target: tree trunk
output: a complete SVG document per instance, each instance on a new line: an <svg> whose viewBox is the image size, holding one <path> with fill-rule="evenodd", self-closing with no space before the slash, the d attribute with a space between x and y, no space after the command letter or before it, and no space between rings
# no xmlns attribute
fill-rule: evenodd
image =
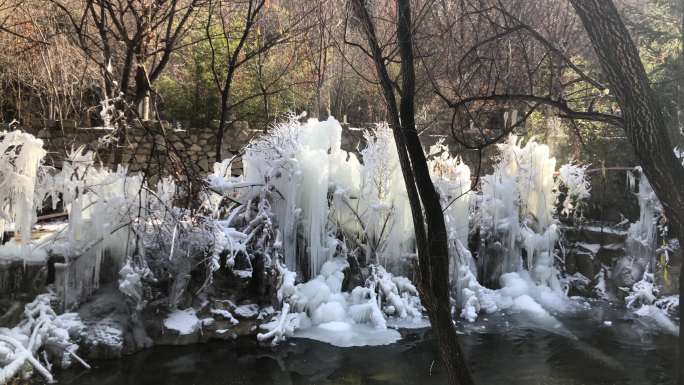
<svg viewBox="0 0 684 385"><path fill-rule="evenodd" d="M228 118L229 106L229 100L231 85L231 81L227 80L233 78L227 78L226 83L222 91L221 98L221 105L219 125L218 127L216 139L216 154L215 159L218 164L222 161L222 147L225 131L226 122ZM232 77L232 74L227 75Z"/></svg>
<svg viewBox="0 0 684 385"><path fill-rule="evenodd" d="M620 106L624 117L624 130L633 147L645 174L664 208L664 212L680 242L680 246L684 248L684 169L679 160L675 157L662 111L650 87L647 76L637 50L612 1L606 0L570 0L581 20L591 40L603 71ZM684 338L679 337L679 345L678 384L684 384ZM680 303L683 291L684 262L680 279ZM684 318L680 316L680 331L684 330L681 325Z"/></svg>
<svg viewBox="0 0 684 385"><path fill-rule="evenodd" d="M393 85L388 73L377 38L373 22L362 0L355 0L354 4L368 41L387 107L413 217L418 255L419 280L418 285L422 302L428 313L445 370L450 384L461 385L469 385L473 383L451 319L448 280L449 263L447 234L439 196L431 180L427 163L415 126L415 76L410 5L410 0L397 0L398 10L398 26L399 50L401 57L402 91L400 103L397 107Z"/></svg>
<svg viewBox="0 0 684 385"><path fill-rule="evenodd" d="M428 248L419 253L420 279L421 292L424 292L423 298L428 299L426 307L439 344L442 360L446 368L450 383L465 385L473 383L455 331L450 310L448 237L439 195L432 182L426 158L416 129L414 96L416 92L411 13L410 0L397 0L398 12L398 42L401 59L402 91L400 107L401 128L411 162L413 173L426 218L428 241L426 245L419 245L420 248Z"/></svg>

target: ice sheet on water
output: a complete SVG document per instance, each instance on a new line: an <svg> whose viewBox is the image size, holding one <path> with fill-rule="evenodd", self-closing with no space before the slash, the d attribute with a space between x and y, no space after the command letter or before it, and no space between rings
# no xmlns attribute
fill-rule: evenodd
<svg viewBox="0 0 684 385"><path fill-rule="evenodd" d="M645 325L651 327L655 327L668 333L679 336L679 328L668 316L667 312L660 308L654 305L643 305L633 313L651 325Z"/></svg>
<svg viewBox="0 0 684 385"><path fill-rule="evenodd" d="M348 322L332 321L307 328L296 330L293 337L311 339L331 344L340 347L365 346L370 346L385 345L393 343L401 339L401 334L396 330L387 328L383 329L379 329L367 324L357 324Z"/></svg>

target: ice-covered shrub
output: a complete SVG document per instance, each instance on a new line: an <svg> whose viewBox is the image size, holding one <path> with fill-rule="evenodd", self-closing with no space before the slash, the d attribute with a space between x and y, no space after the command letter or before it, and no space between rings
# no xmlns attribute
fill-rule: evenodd
<svg viewBox="0 0 684 385"><path fill-rule="evenodd" d="M89 368L87 364L76 354L78 347L72 339L73 335L78 335L84 327L76 313L66 313L58 316L51 306L51 301L55 298L50 294L41 294L25 306L23 320L12 329L0 328L0 383L5 383L15 376L27 377L32 373L28 371L31 367L49 382L53 381L51 366L55 364L62 368L68 367L74 360Z"/></svg>

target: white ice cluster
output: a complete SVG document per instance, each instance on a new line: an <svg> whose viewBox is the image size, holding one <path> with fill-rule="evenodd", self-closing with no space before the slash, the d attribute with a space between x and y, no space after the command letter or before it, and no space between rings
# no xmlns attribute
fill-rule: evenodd
<svg viewBox="0 0 684 385"><path fill-rule="evenodd" d="M564 203L564 209L571 210L579 201L588 198L589 189L584 166L564 165L561 169L558 183L554 179L556 160L550 156L550 148L531 139L524 144L520 138L511 135L506 142L498 145L499 157L492 174L483 177L482 194L478 203L481 232L489 243L498 245L501 250L498 279L501 289L494 290L483 287L477 279L475 263L466 247L455 247L453 254L458 256L456 281L454 285L457 291L456 296L460 317L473 322L480 312L491 313L498 310L525 311L546 319L548 312L570 311L575 307L567 298L556 267L556 254L554 249L559 236L559 232L554 216L559 182L567 187L570 200ZM489 256L481 249L479 264L487 264Z"/></svg>
<svg viewBox="0 0 684 385"><path fill-rule="evenodd" d="M562 203L561 215L567 216L581 214L581 205L591 196L591 186L586 174L588 165L570 164L563 164L559 169L558 182L564 186L567 190L566 196Z"/></svg>
<svg viewBox="0 0 684 385"><path fill-rule="evenodd" d="M76 353L78 346L72 341L71 336L78 335L84 327L77 313L56 314L50 304L53 298L52 294L41 294L25 306L24 317L20 323L12 329L0 328L0 383L6 383L18 374L25 378L31 375L31 368L39 373L47 382L52 382L51 365L56 362L62 368L68 367L74 359L89 369L89 367Z"/></svg>
<svg viewBox="0 0 684 385"><path fill-rule="evenodd" d="M407 278L393 275L380 266L370 266L371 273L364 286L357 286L350 292L343 292L344 270L350 268L347 259L336 257L324 263L318 276L304 283L294 285L294 273L287 271L281 273L282 279L278 294L284 302L282 310L268 323L261 325L265 332L258 335L258 339L262 341L270 340L275 344L293 336L319 340L343 347L352 346L385 344L393 342L400 338L399 332L387 327L387 320L405 320L409 322L420 322L422 318L422 310L416 289Z"/></svg>
<svg viewBox="0 0 684 385"><path fill-rule="evenodd" d="M209 180L212 189L243 205L267 192L270 211L275 219L286 267L309 277L315 277L324 263L335 256L339 244L338 231L346 234L345 240L352 248L361 248L370 261L389 265L414 253L412 241L412 221L391 131L385 124L366 132L366 146L361 152L363 163L353 154L341 149L341 126L333 117L323 122L312 119L300 124L295 117L272 127L270 133L248 144L243 157L244 175L239 178L230 178L227 162L217 164Z"/></svg>
<svg viewBox="0 0 684 385"><path fill-rule="evenodd" d="M29 134L20 131L4 132L0 133L0 238L1 240L8 224L14 224L15 230L20 237L20 244L26 246L31 238L31 231L36 215L36 209L42 201L42 197L36 196L36 189L39 167L46 152L43 148L43 142ZM29 249L24 247L23 256L28 255Z"/></svg>

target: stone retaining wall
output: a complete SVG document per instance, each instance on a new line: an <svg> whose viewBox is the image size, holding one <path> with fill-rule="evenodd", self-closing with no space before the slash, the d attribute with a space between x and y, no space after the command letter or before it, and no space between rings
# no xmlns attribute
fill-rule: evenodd
<svg viewBox="0 0 684 385"><path fill-rule="evenodd" d="M122 150L122 162L131 172L144 171L151 177L162 175L195 173L203 176L212 170L216 155L216 129L211 127L182 130L175 129L164 122L146 121L139 125L127 128L126 140ZM80 128L64 126L49 128L22 128L26 131L43 140L47 151L47 164L61 167L62 161L69 152L82 146L86 149L97 153L97 159L108 167L115 168L114 158L116 139L112 137L113 130L105 128ZM221 158L228 158L234 155L252 138L261 131L250 129L246 122L234 122L226 131L223 141Z"/></svg>

